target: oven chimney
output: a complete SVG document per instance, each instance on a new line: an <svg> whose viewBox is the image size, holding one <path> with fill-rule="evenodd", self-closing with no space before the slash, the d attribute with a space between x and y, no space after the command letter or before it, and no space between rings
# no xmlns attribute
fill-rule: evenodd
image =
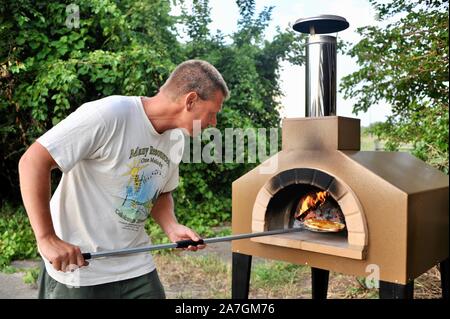
<svg viewBox="0 0 450 319"><path fill-rule="evenodd" d="M306 117L336 116L336 37L322 34L339 32L348 28L349 24L344 17L333 15L320 15L318 16L298 19L294 24L293 29L299 32L309 34L306 50L306 76L305 80L306 86L305 95L306 99L305 112Z"/></svg>

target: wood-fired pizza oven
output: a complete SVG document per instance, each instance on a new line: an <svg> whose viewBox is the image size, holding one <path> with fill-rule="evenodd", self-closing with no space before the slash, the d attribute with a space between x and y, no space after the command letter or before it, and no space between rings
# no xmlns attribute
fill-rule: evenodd
<svg viewBox="0 0 450 319"><path fill-rule="evenodd" d="M448 176L407 153L399 152L374 152L360 151L360 120L333 116L316 118L284 119L282 130L282 151L234 182L232 188L232 226L234 234L253 232L292 227L296 204L301 196L312 190L327 190L342 210L347 228L345 232L335 233L316 233L305 230L300 232L241 240L233 242L232 251L239 254L276 259L357 276L367 276L368 266L375 265L380 268L380 281L403 285L409 284L417 277L432 267L448 258L449 244ZM262 173L275 163L277 169L270 174Z"/></svg>
<svg viewBox="0 0 450 319"><path fill-rule="evenodd" d="M294 28L299 31L314 30L315 38L309 42L309 51L313 51L313 45L319 45L317 52L321 57L317 76L307 76L307 81L312 78L318 80L320 85L307 85L307 96L318 96L317 100L307 99L307 113L312 117L284 119L282 123L282 147L279 153L235 181L232 186L232 224L233 234L237 234L295 227L295 214L299 200L307 193L326 191L330 199L342 212L346 227L345 231L334 233L318 233L306 229L299 232L234 241L232 245L233 257L233 298L244 298L248 295L251 255L312 266L313 298L322 298L326 296L328 277L328 270L358 276L368 276L367 270L377 266L379 273L381 298L403 298L412 297L414 279L435 265L441 263L443 294L448 296L449 218L448 176L406 152L369 152L360 150L360 119L335 116L335 100L321 97L326 91L326 83L334 82L335 64L329 35L324 38L325 47L317 35L322 29L338 31L345 28L345 19L334 16L320 16L315 18L299 20ZM314 72L311 59L307 55L307 72ZM328 59L330 72L325 72L323 63ZM315 86L319 93L311 91ZM320 105L328 100L326 107Z"/></svg>

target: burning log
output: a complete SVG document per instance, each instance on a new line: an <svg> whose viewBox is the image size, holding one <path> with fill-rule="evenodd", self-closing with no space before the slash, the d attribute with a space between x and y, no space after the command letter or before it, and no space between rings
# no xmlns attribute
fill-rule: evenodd
<svg viewBox="0 0 450 319"><path fill-rule="evenodd" d="M299 210L298 208L295 214L295 218L299 219L303 214L312 209L316 209L316 208L324 203L329 195L330 194L326 191L320 191L322 192L310 193L302 197L299 202Z"/></svg>
<svg viewBox="0 0 450 319"><path fill-rule="evenodd" d="M298 205L294 216L306 229L314 231L337 232L345 229L345 221L343 213L327 191L320 191L318 192L312 192L307 194L301 198Z"/></svg>

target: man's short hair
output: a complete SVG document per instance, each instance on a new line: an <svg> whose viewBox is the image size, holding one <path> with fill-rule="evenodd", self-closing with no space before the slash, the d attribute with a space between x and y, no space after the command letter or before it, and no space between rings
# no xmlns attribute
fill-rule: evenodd
<svg viewBox="0 0 450 319"><path fill-rule="evenodd" d="M176 99L182 95L193 91L197 93L202 100L210 100L215 92L219 89L223 94L224 98L227 99L229 95L229 91L227 85L219 71L211 64L202 60L187 60L176 67L171 74L165 83L161 88L162 91L166 91L172 98Z"/></svg>

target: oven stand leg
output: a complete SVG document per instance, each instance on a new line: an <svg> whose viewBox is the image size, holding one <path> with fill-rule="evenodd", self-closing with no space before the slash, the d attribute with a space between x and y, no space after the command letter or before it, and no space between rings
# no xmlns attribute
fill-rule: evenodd
<svg viewBox="0 0 450 319"><path fill-rule="evenodd" d="M441 262L440 263L440 267L439 267L441 275L441 279L442 297L443 299L448 300L449 298L449 285L450 287L449 278L449 258L448 258Z"/></svg>
<svg viewBox="0 0 450 319"><path fill-rule="evenodd" d="M414 279L405 285L382 281L379 282L379 299L413 299L414 289Z"/></svg>
<svg viewBox="0 0 450 319"><path fill-rule="evenodd" d="M327 298L328 285L329 277L329 271L327 270L312 267L311 269L312 289L312 299L315 299L322 300Z"/></svg>
<svg viewBox="0 0 450 319"><path fill-rule="evenodd" d="M233 252L232 255L232 299L248 299L249 289L250 275L252 256Z"/></svg>

